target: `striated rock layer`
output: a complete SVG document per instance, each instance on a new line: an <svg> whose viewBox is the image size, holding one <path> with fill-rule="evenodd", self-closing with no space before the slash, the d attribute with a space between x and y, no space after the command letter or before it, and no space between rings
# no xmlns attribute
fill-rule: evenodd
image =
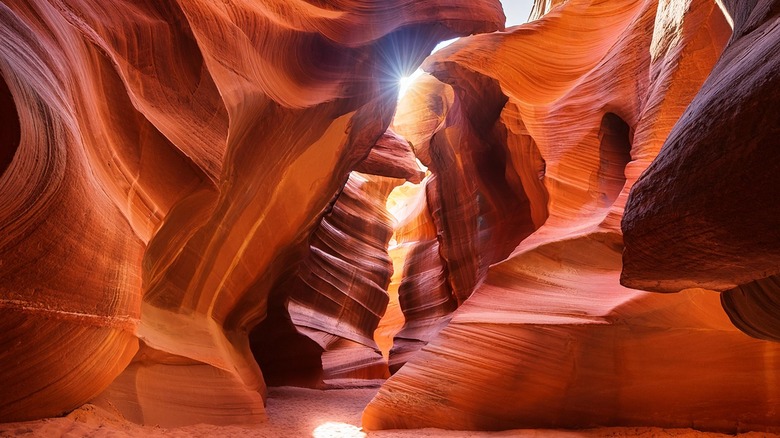
<svg viewBox="0 0 780 438"><path fill-rule="evenodd" d="M420 183L424 174L418 167L409 143L390 129L381 136L365 159L357 166L309 239L309 253L297 267L272 290L267 318L255 328L250 336L250 344L269 384L276 385L288 384L318 386L331 380L353 378L374 379L388 377L387 363L374 339L374 333L388 306L389 296L387 291L394 268L387 249L394 222L386 208L386 201L391 191L405 179Z"/></svg>
<svg viewBox="0 0 780 438"><path fill-rule="evenodd" d="M750 338L736 329L721 309L718 295L699 288L668 295L637 291L620 285L623 244L620 225L629 190L658 154L666 138L716 64L732 32L727 19L715 3L707 0L615 1L570 0L566 2L537 1L536 10L543 18L505 32L467 37L438 52L422 66L437 79L427 78L416 87L437 91L418 107L438 117L418 116L407 123L394 122L396 129L409 137L422 159L447 133L439 128L453 111L471 115L454 123L498 127L496 145L507 157L499 176L522 190L514 199L527 200L529 215L513 216L506 226L536 230L519 242L507 259L485 269L464 270L464 261L473 260L478 247L476 239L449 249L430 250L428 271L472 272L476 287L451 316L451 321L386 382L363 413L363 427L369 429L438 427L452 429L504 429L522 427L592 427L600 425L683 427L726 432L780 429L780 396L776 380L780 372L780 345ZM467 151L483 150L484 142L466 137L458 145L462 154L451 160L439 149L437 176L463 165ZM440 206L429 194L427 204L435 223ZM464 110L443 103L457 100ZM442 247L450 236L435 239Z"/></svg>
<svg viewBox="0 0 780 438"><path fill-rule="evenodd" d="M170 426L263 422L265 384L340 385L339 379L391 377L363 413L366 429L430 427L473 429L589 427L604 425L682 427L728 432L780 429L780 345L756 338L780 340L777 208L773 190L777 187L778 77L780 6L772 0L536 0L531 23L514 29L461 39L425 62L427 72L395 110L399 76L411 73L440 39L502 30L503 15L498 1L432 0L409 1L189 0L0 0L0 359L0 422L58 415L89 402L139 424Z"/></svg>
<svg viewBox="0 0 780 438"><path fill-rule="evenodd" d="M277 384L304 383L315 384L320 380L355 377L368 378L386 378L386 365L373 338L373 333L388 304L387 288L392 272L392 264L386 249L392 230L391 220L385 210L384 200L397 182L391 179L371 176L353 172L332 207L310 239L310 254L304 259L296 274L280 284L272 294L275 310L283 314L279 322L286 322L281 327L274 323L275 318L269 318L258 326L250 337L253 350L270 383ZM290 339L296 337L293 331L310 339L302 343L315 342L319 348L311 351L315 357L304 358L308 349ZM313 363L313 369L296 371L292 367L301 363ZM291 335L282 336L285 331Z"/></svg>
<svg viewBox="0 0 780 438"><path fill-rule="evenodd" d="M463 72L455 70L448 75L451 87L425 74L400 104L393 122L394 127L411 141L419 158L432 173L424 182L425 197L419 196L414 200L419 204L396 229L396 241L410 245L404 264L405 275L399 287L399 302L406 322L396 337L390 356L390 369L395 369L447 324L452 311L469 297L485 276L489 265L506 258L520 241L541 225L546 217L546 193L536 176L524 179L512 170L506 142L506 128L498 117L507 99L494 79L465 77Z"/></svg>
<svg viewBox="0 0 780 438"><path fill-rule="evenodd" d="M723 1L724 11L735 29L732 37L709 77L671 132L660 154L632 190L623 221L626 243L622 281L627 286L669 293L687 287L703 287L723 291L723 305L733 322L746 333L763 339L780 340L780 292L777 276L780 272L780 230L777 219L780 214L777 190L780 185L780 151L777 146L780 129L780 1Z"/></svg>
<svg viewBox="0 0 780 438"><path fill-rule="evenodd" d="M263 377L250 348L247 333L265 317L271 289L308 248L307 241L336 193L386 130L396 107L397 77L414 69L440 39L501 28L503 16L498 2L393 1L389 2L185 1L6 0L0 3L0 98L3 129L0 159L0 360L0 422L61 414L96 396L136 422L162 424L256 422L263 418Z"/></svg>

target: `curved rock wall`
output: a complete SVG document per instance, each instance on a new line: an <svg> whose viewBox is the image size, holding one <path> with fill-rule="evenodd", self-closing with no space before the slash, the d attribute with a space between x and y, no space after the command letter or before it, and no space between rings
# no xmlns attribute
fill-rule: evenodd
<svg viewBox="0 0 780 438"><path fill-rule="evenodd" d="M450 429L575 428L611 425L683 427L730 432L754 429L778 429L778 345L750 338L737 330L721 310L718 295L698 288L663 296L620 286L622 239L620 223L630 188L660 152L666 138L716 64L731 33L727 19L713 1L608 1L570 0L554 8L547 2L537 2L537 9L547 13L539 20L499 33L464 38L434 55L422 66L440 81L471 96L473 109L489 113L495 101L490 83L496 83L506 98L498 114L511 167L531 205L547 207L535 232L520 242L506 260L492 265L468 299L452 315L449 324L389 379L363 413L365 429L440 427ZM436 125L421 117L420 131L436 132ZM429 100L448 101L446 91ZM435 143L419 132L413 138ZM480 147L466 140L461 149Z"/></svg>
<svg viewBox="0 0 780 438"><path fill-rule="evenodd" d="M648 168L631 193L623 222L626 244L622 282L631 287L667 292L689 287L705 287L723 292L723 305L735 324L749 335L780 341L780 323L776 304L780 298L776 277L780 271L780 230L777 226L780 204L777 200L777 189L780 185L780 153L776 145L780 130L780 21L780 3L775 1L724 2L726 15L734 27L734 34L707 80L671 132L655 162Z"/></svg>
<svg viewBox="0 0 780 438"><path fill-rule="evenodd" d="M498 2L393 1L368 5L361 2L248 1L182 1L8 0L0 3L0 68L3 104L13 100L22 136L17 148L13 128L4 140L0 181L0 345L0 381L9 382L0 398L0 420L18 420L60 414L98 395L120 407L129 419L165 425L204 421L235 422L262 420L263 379L249 346L247 332L265 317L270 288L298 256L331 199L385 131L395 110L398 77L414 69L440 39L500 28L504 18ZM199 406L204 385L223 393ZM3 109L2 120L13 120L10 107ZM235 406L218 402L232 396Z"/></svg>
<svg viewBox="0 0 780 438"><path fill-rule="evenodd" d="M422 163L427 166L431 174L424 182L426 198L418 198L420 212L396 228L396 239L411 246L404 263L405 274L399 288L399 302L406 322L396 337L390 356L390 369L396 369L405 362L406 358L438 333L448 322L452 311L469 298L483 280L490 265L507 257L519 242L533 232L546 218L546 193L536 177L525 180L513 170L506 140L506 128L498 115L508 99L494 80L455 68L447 72L449 85L427 75L421 77L400 104L393 121L394 128L409 139ZM415 236L415 228L420 220L428 221L435 233ZM523 184L531 184L529 196Z"/></svg>
<svg viewBox="0 0 780 438"><path fill-rule="evenodd" d="M392 272L392 263L387 253L387 243L392 233L392 223L383 203L389 193L398 182L392 179L373 176L353 172L333 205L310 238L310 253L302 262L295 275L282 283L271 295L281 304L278 310L286 314L287 326L293 325L296 331L306 336L320 347L312 361L321 360L321 380L329 380L343 378L386 378L387 367L373 338L374 331L387 306L389 298L386 291ZM289 375L290 357L284 350L290 350L290 356L302 347L281 336L278 342L270 342L265 338L277 336L276 331L285 329L261 323L250 338L262 369L269 367ZM267 376L277 384L308 381L316 382L317 378L291 375L286 378Z"/></svg>
<svg viewBox="0 0 780 438"><path fill-rule="evenodd" d="M0 422L60 415L88 401L114 409L133 422L166 426L262 422L265 383L320 386L336 379L391 377L363 413L364 428L500 429L522 427L660 426L720 431L780 430L780 360L780 340L777 205L778 72L780 11L777 0L537 0L532 22L506 31L462 38L425 61L426 72L397 106L398 78L412 72L441 39L502 30L503 15L498 1L428 0L415 1L195 0L0 0L0 403Z"/></svg>

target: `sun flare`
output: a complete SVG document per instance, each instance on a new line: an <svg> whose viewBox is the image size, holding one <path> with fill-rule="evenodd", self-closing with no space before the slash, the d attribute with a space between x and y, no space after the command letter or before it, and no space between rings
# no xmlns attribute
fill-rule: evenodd
<svg viewBox="0 0 780 438"><path fill-rule="evenodd" d="M424 70L418 69L407 77L401 77L399 80L399 92L398 99L400 100L406 93L415 80L422 75L423 71Z"/></svg>

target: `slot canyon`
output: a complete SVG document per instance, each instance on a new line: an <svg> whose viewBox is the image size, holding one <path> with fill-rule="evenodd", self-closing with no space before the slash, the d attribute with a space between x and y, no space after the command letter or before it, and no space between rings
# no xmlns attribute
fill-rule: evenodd
<svg viewBox="0 0 780 438"><path fill-rule="evenodd" d="M0 436L448 437L453 436L666 437L780 437L780 0L174 0L0 0ZM522 9L521 21L507 20Z"/></svg>

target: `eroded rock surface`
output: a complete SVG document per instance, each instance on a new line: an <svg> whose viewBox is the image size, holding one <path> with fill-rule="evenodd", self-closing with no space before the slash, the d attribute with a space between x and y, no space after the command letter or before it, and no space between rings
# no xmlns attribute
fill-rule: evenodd
<svg viewBox="0 0 780 438"><path fill-rule="evenodd" d="M168 426L263 422L265 385L335 386L348 379L390 378L364 412L363 427L477 429L619 426L691 427L709 431L780 430L780 344L766 341L780 339L777 204L778 70L778 2L767 0L537 0L530 23L502 32L466 37L428 58L425 73L397 106L398 78L413 71L441 39L502 30L503 15L498 1L433 0L384 2L259 0L190 1L0 0L0 422L60 415L88 402L138 424Z"/></svg>
<svg viewBox="0 0 780 438"><path fill-rule="evenodd" d="M270 289L308 247L307 241L333 197L387 129L395 109L398 77L413 70L440 39L502 28L503 16L498 2L399 1L368 5L358 2L224 1L103 2L88 0L8 1L0 3L0 60L3 138L0 160L0 342L1 420L19 420L61 414L100 394L138 422L256 422L262 420L264 381L249 346L247 332L265 317ZM203 398L203 385L220 394L211 396L207 416L195 400Z"/></svg>
<svg viewBox="0 0 780 438"><path fill-rule="evenodd" d="M626 242L622 283L631 287L668 292L688 287L703 287L723 291L723 305L736 325L747 333L765 339L780 340L780 314L776 312L780 294L776 279L780 269L780 230L777 219L780 214L777 190L780 185L780 152L777 147L780 129L780 4L776 1L723 1L725 14L734 25L734 34L700 91L672 130L660 154L632 190L623 222Z"/></svg>
<svg viewBox="0 0 780 438"><path fill-rule="evenodd" d="M506 128L497 134L507 158L501 177L518 184L530 205L530 220L513 215L516 228L533 224L535 231L521 240L506 260L487 267L469 296L451 316L451 321L386 382L364 412L363 425L368 429L436 427L458 429L502 429L520 427L591 427L599 425L654 425L734 432L745 429L778 429L776 380L778 344L753 339L738 331L721 310L718 295L699 288L668 295L637 291L620 285L623 245L620 223L630 188L660 152L668 134L706 80L732 33L726 17L713 1L571 1L565 2L536 2L538 20L500 33L464 38L434 55L422 66L436 78L427 79L418 86L445 91L447 87L430 85L437 80L455 90L438 92L427 101L452 102L452 92L462 105ZM439 119L419 117L406 130L416 150L433 148L442 132L439 127L455 105L439 105ZM477 244L463 245L468 256L449 260L440 249L445 273L451 260L468 260ZM461 165L462 160L452 160L433 173ZM460 151L481 146L465 139ZM427 199L432 212L439 206Z"/></svg>

